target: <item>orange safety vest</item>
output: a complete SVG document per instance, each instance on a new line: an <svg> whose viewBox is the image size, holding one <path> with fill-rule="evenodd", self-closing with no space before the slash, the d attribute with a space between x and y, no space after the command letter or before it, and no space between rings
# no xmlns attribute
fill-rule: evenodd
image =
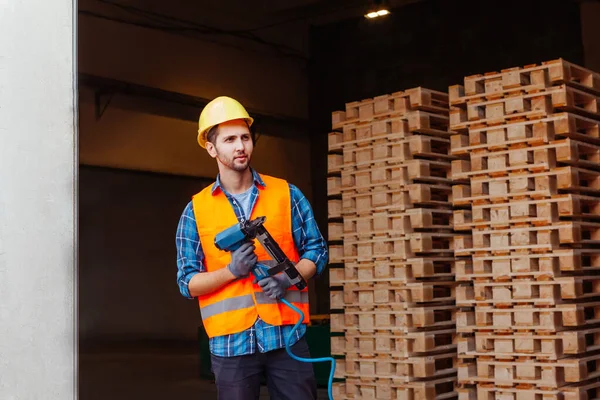
<svg viewBox="0 0 600 400"><path fill-rule="evenodd" d="M241 332L251 327L255 322L258 316L267 323L275 326L295 324L299 318L298 314L282 303L267 297L258 284L253 283L254 278L251 273L249 277L237 279L209 294L198 296L199 304L204 326L208 337L221 336ZM220 250L214 245L215 236L238 222L235 212L225 194L220 189L212 193L212 184L193 197L192 203L202 247L205 257L204 263L206 271L210 272L226 267L231 261L231 253ZM260 175L265 184L265 188L259 187L259 195L251 215L251 220L261 216L266 216L265 227L287 256L295 264L300 259L292 235L291 199L288 183L284 180L268 176ZM303 311L305 324L310 320L307 288L300 291L293 285L286 293L284 298ZM255 240L256 254L259 261L271 260L269 255L259 242Z"/></svg>

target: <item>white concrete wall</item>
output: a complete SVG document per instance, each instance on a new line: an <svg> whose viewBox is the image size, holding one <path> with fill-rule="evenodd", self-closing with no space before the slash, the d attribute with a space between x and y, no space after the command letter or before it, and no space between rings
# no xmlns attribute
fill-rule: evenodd
<svg viewBox="0 0 600 400"><path fill-rule="evenodd" d="M74 293L75 277L75 185L76 163L74 115L73 62L74 18L73 1L29 0L25 1L0 1L0 399L74 399L75 379L75 329L76 301Z"/></svg>

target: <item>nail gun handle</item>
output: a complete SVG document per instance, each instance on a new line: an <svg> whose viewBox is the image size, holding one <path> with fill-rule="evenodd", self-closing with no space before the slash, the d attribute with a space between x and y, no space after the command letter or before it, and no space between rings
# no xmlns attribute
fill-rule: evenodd
<svg viewBox="0 0 600 400"><path fill-rule="evenodd" d="M272 276L282 272L286 273L291 284L295 286L298 290L302 290L308 285L302 276L296 269L294 265L288 260L280 265L274 267L270 267L266 265L261 263L257 263L252 272L257 282L269 276Z"/></svg>
<svg viewBox="0 0 600 400"><path fill-rule="evenodd" d="M257 262L252 272L257 282L269 276L270 276L268 272L269 268L267 265Z"/></svg>
<svg viewBox="0 0 600 400"><path fill-rule="evenodd" d="M288 277L292 285L296 286L297 290L302 290L306 288L307 284L305 280L301 274L297 270L292 262L287 260L282 264L286 265L284 271Z"/></svg>

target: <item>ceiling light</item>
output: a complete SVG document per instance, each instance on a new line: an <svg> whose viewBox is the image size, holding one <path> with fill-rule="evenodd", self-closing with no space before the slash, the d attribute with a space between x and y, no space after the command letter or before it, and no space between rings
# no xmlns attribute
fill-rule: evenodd
<svg viewBox="0 0 600 400"><path fill-rule="evenodd" d="M384 16L390 14L390 11L386 9L381 9L377 11L372 11L366 14L365 17L369 19L378 18L376 17Z"/></svg>
<svg viewBox="0 0 600 400"><path fill-rule="evenodd" d="M363 15L368 19L372 19L376 18L390 14L390 0L367 0L367 4L364 9L365 14Z"/></svg>

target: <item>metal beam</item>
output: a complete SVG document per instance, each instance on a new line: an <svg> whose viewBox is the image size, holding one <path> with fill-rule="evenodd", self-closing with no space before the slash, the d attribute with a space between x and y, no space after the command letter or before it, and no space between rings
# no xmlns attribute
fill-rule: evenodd
<svg viewBox="0 0 600 400"><path fill-rule="evenodd" d="M121 108L131 109L155 115L161 115L179 119L197 122L200 110L211 100L199 97L161 89L89 74L80 73L78 77L80 87L86 87L92 89L95 93L97 119L101 117L110 103L101 101L107 96L111 99L114 95L125 96L134 100L126 103L120 102ZM285 136L285 127L293 126L299 129L308 130L308 121L305 119L268 113L250 108L246 109L254 117L261 134L279 136ZM117 104L116 100L110 104Z"/></svg>

